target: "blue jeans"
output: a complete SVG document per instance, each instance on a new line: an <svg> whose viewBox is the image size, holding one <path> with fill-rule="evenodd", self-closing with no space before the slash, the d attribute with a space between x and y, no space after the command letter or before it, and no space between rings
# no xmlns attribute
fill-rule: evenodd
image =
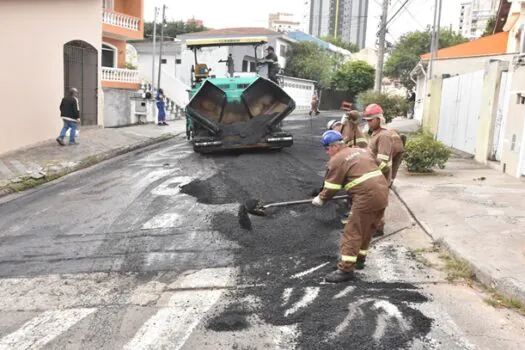
<svg viewBox="0 0 525 350"><path fill-rule="evenodd" d="M70 133L69 142L71 144L75 143L76 132L77 126L77 122L75 122L67 120L63 120L64 124L59 137L62 141L65 137L66 133L68 129L70 129Z"/></svg>

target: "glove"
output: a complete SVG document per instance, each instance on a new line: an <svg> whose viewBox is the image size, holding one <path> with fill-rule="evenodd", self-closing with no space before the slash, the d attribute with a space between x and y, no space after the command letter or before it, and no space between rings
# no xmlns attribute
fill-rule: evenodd
<svg viewBox="0 0 525 350"><path fill-rule="evenodd" d="M316 206L320 206L319 207L324 205L324 201L318 196L317 196L312 200L312 204Z"/></svg>

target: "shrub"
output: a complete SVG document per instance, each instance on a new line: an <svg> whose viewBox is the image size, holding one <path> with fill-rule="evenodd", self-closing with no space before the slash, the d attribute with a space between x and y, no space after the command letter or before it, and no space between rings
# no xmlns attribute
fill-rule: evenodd
<svg viewBox="0 0 525 350"><path fill-rule="evenodd" d="M374 103L379 104L383 109L385 118L388 124L393 118L400 116L406 116L408 112L409 105L407 100L400 96L392 95L383 93L379 93L372 90L360 93L357 97L357 105L364 109L368 105Z"/></svg>
<svg viewBox="0 0 525 350"><path fill-rule="evenodd" d="M434 139L432 135L428 133L423 133L408 139L405 147L404 160L407 166L408 171L413 172L431 172L433 167L437 166L444 169L445 164L449 159L451 152L443 143Z"/></svg>

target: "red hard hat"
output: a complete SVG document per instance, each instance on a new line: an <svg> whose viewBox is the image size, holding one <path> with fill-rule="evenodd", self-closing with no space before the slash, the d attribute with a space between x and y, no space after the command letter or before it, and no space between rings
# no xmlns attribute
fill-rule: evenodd
<svg viewBox="0 0 525 350"><path fill-rule="evenodd" d="M364 119L371 119L378 115L382 115L383 114L383 110L380 105L376 104L370 104L365 108L364 115Z"/></svg>

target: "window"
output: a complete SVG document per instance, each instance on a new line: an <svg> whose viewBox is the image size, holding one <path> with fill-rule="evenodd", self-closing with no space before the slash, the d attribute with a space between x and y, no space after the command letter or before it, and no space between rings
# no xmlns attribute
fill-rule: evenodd
<svg viewBox="0 0 525 350"><path fill-rule="evenodd" d="M280 56L284 56L283 57L286 55L287 47L286 45L282 45L282 43L279 47Z"/></svg>
<svg viewBox="0 0 525 350"><path fill-rule="evenodd" d="M256 67L255 62L250 62L250 72L254 72L256 71Z"/></svg>
<svg viewBox="0 0 525 350"><path fill-rule="evenodd" d="M108 9L113 10L114 8L114 1L112 0L103 0L103 7L104 9Z"/></svg>
<svg viewBox="0 0 525 350"><path fill-rule="evenodd" d="M102 44L102 52L101 63L103 67L109 67L116 68L117 66L117 61L116 63L117 55L117 50L116 48L106 44Z"/></svg>
<svg viewBox="0 0 525 350"><path fill-rule="evenodd" d="M248 72L248 63L250 63L246 60L243 60L242 65L242 72Z"/></svg>

